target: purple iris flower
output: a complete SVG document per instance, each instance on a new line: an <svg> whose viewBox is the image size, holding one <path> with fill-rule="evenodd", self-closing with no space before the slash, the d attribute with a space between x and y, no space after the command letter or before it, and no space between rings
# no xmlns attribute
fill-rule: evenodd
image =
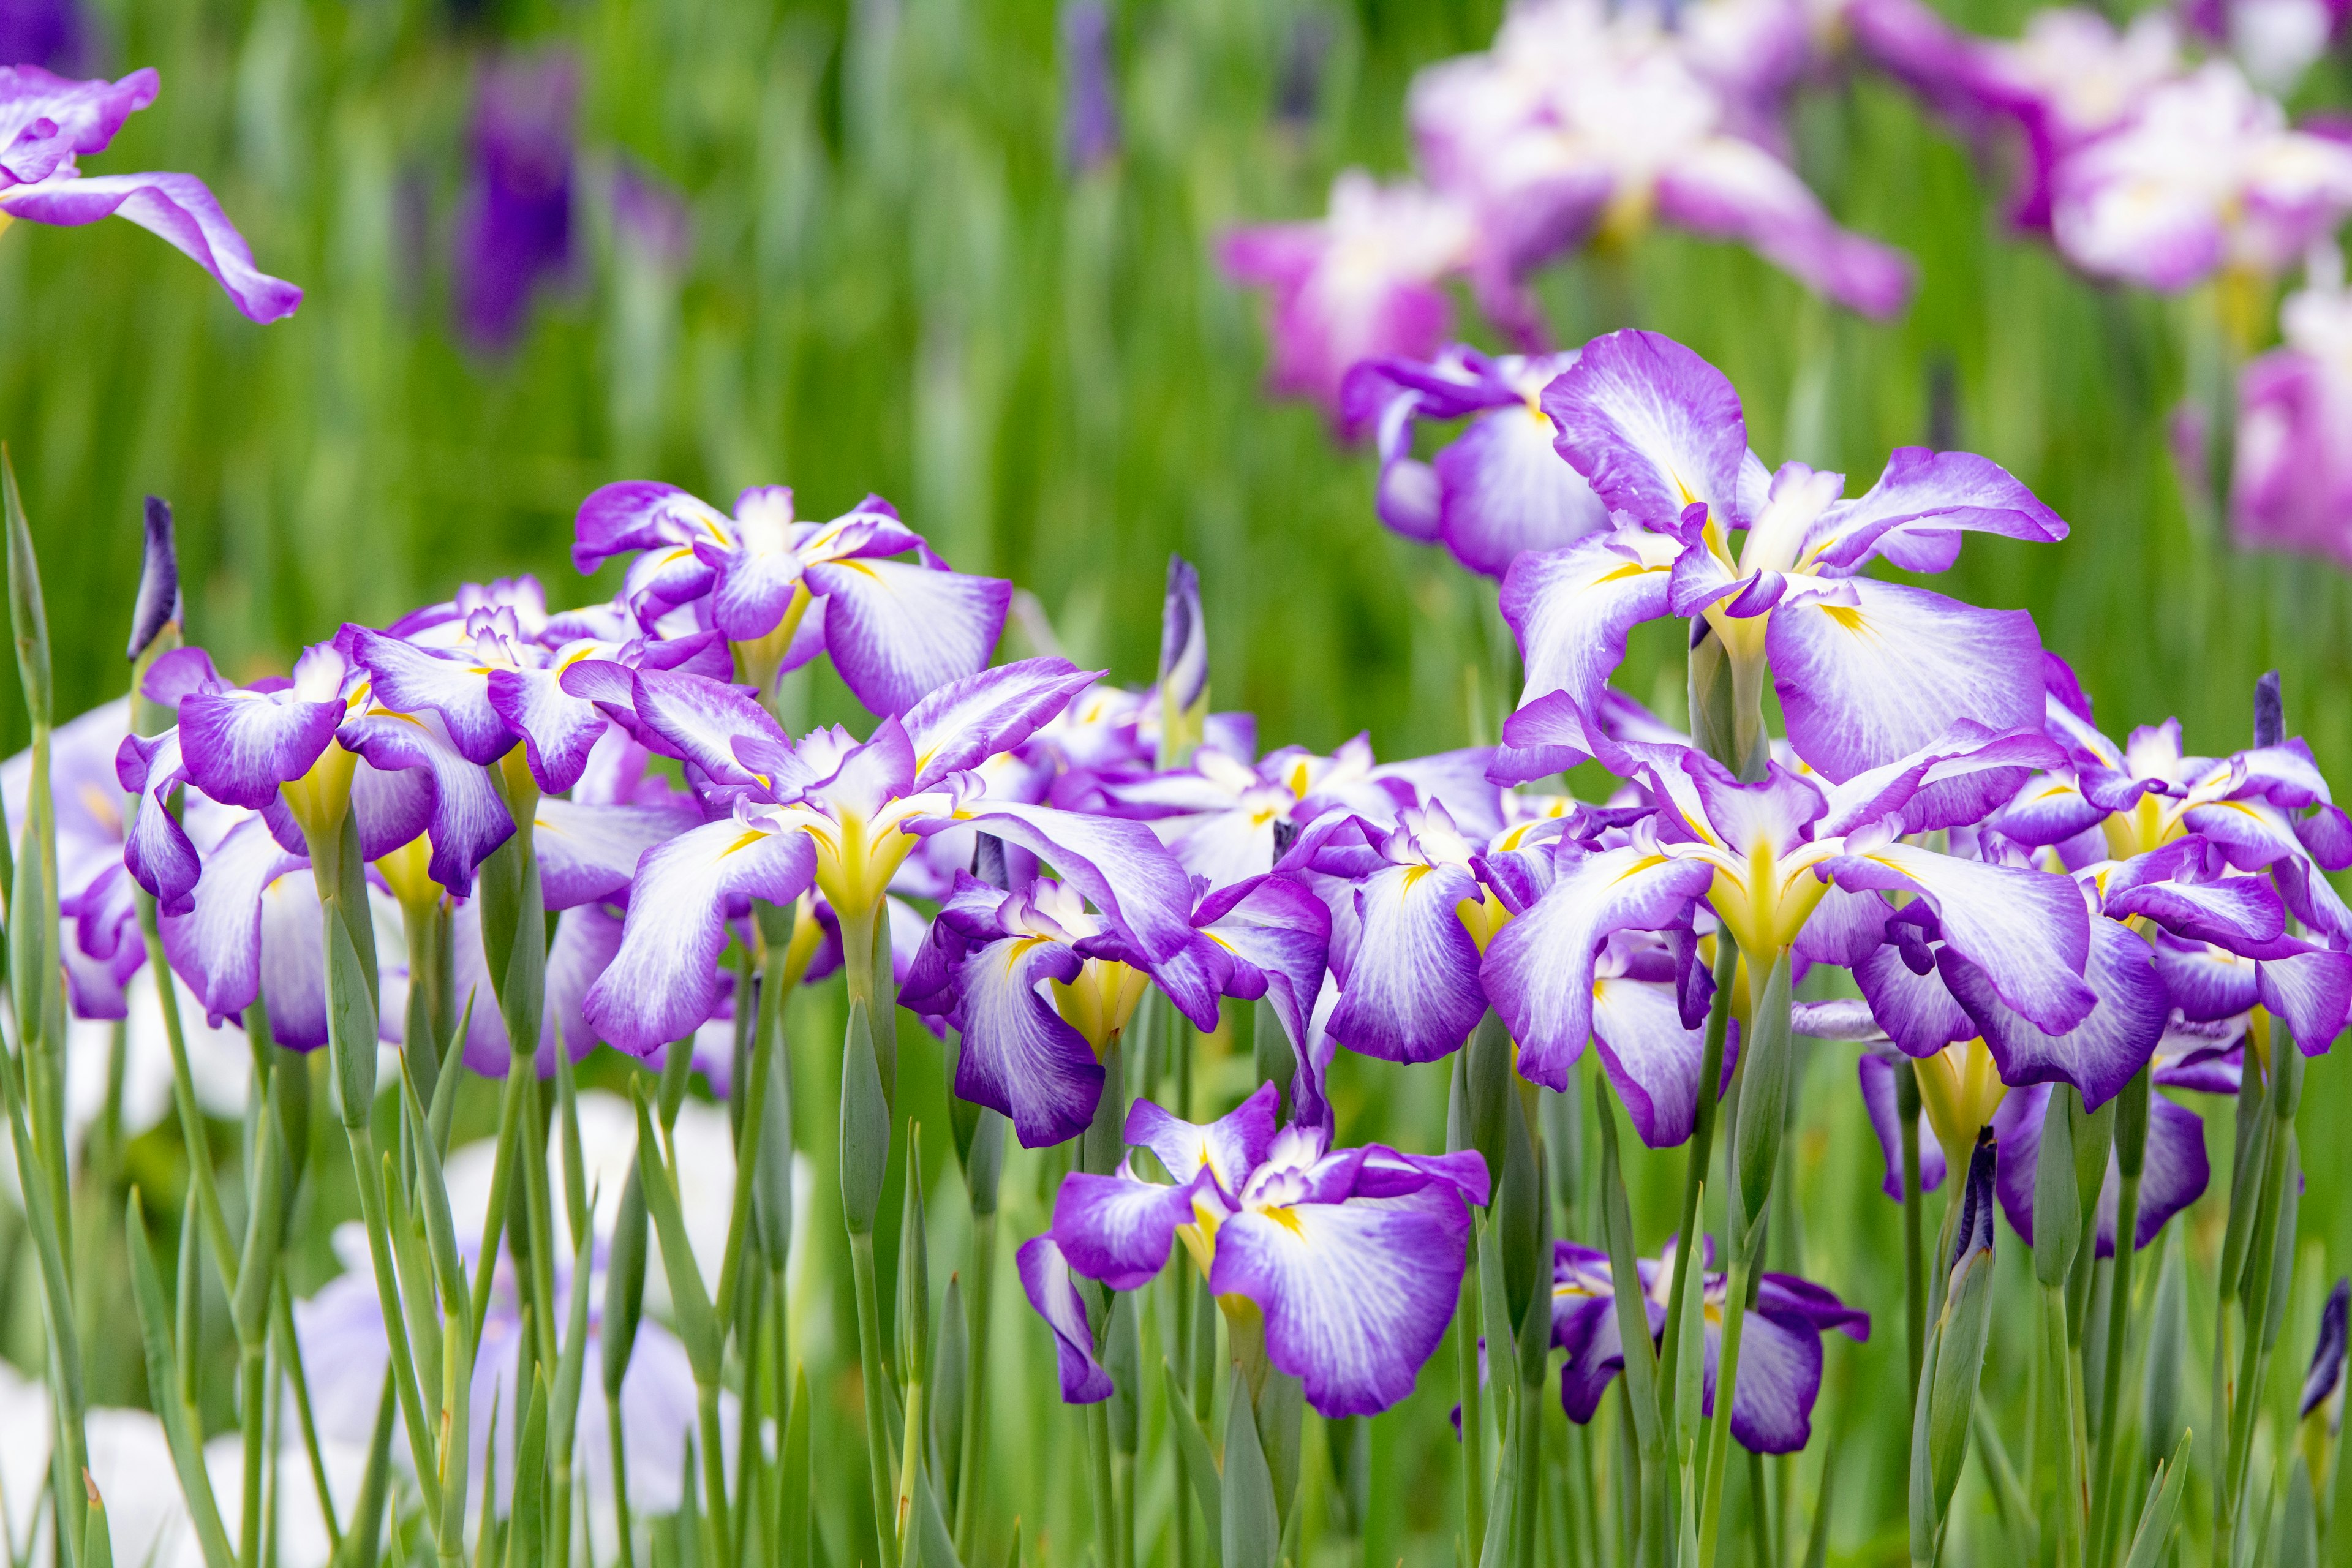
<svg viewBox="0 0 2352 1568"><path fill-rule="evenodd" d="M2252 81L2265 92L2284 96L2291 92L2307 69L2341 39L2351 10L2342 0L2189 0L2180 10L2189 29L2210 45L2229 50Z"/></svg>
<svg viewBox="0 0 2352 1568"><path fill-rule="evenodd" d="M2150 91L2133 121L2064 159L2054 172L2052 226L2060 251L2084 271L2168 291L2185 289L2227 268L2265 279L2281 275L2352 215L2352 145L2290 128L2281 106L2253 90L2232 64L2218 60Z"/></svg>
<svg viewBox="0 0 2352 1568"><path fill-rule="evenodd" d="M876 713L902 713L941 686L982 669L1001 633L1013 592L1009 582L953 573L880 497L868 496L857 510L824 524L796 521L788 487L754 487L740 493L731 518L675 487L648 481L605 485L583 502L576 522L573 563L585 574L614 555L633 552L623 599L649 623L679 605L701 605L716 630L737 647L759 686L826 651L853 693ZM914 563L891 559L912 552Z"/></svg>
<svg viewBox="0 0 2352 1568"><path fill-rule="evenodd" d="M1688 30L1649 8L1607 8L1594 0L1523 0L1511 7L1491 49L1428 68L1414 81L1408 110L1420 159L1433 184L1472 214L1473 240L1466 268L1483 309L1529 353L1540 349L1545 334L1540 311L1523 280L1548 259L1601 236L1619 244L1635 237L1654 217L1706 237L1743 243L1816 291L1873 317L1899 312L1911 292L1911 268L1899 253L1841 228L1771 143L1782 141L1772 104L1801 63L1805 23L1792 9L1748 18L1763 26L1744 40L1710 29ZM1684 18L1710 8L1685 6Z"/></svg>
<svg viewBox="0 0 2352 1568"><path fill-rule="evenodd" d="M1968 530L2043 542L2064 538L2067 525L2001 468L1978 456L1900 447L1868 493L1843 500L1843 477L1789 463L1771 475L1748 448L1739 397L1724 375L1687 348L1654 333L1627 331L1595 341L1540 399L1559 429L1558 448L1617 517L1613 526L1562 549L1522 555L1505 578L1500 603L1522 649L1528 677L1519 710L1507 722L1496 775L1507 781L1541 777L1594 755L1624 773L1594 717L1632 626L1664 616L1703 616L1731 658L1735 683L1757 692L1769 668L1796 754L1827 779L1843 782L1919 751L1962 720L1998 732L2040 724L2040 640L2028 613L1981 610L1928 591L1860 574L1874 560L1920 573L1949 568Z"/></svg>
<svg viewBox="0 0 2352 1568"><path fill-rule="evenodd" d="M1355 814L1376 826L1391 826L1401 807L1441 801L1460 830L1482 840L1502 830L1501 790L1486 780L1492 752L1475 747L1395 763L1379 763L1365 735L1358 735L1328 757L1286 746L1252 763L1220 749L1203 748L1188 768L1103 784L1108 810L1148 821L1191 873L1218 887L1233 886L1270 869L1284 850L1326 816Z"/></svg>
<svg viewBox="0 0 2352 1568"><path fill-rule="evenodd" d="M1403 1399L1442 1338L1458 1299L1470 1226L1468 1205L1487 1200L1488 1175L1476 1152L1426 1158L1379 1147L1331 1150L1327 1129L1295 1125L1276 1131L1277 1090L1265 1084L1232 1113L1207 1126L1182 1121L1147 1100L1131 1106L1123 1137L1155 1156L1174 1184L1145 1181L1128 1162L1114 1175L1067 1174L1056 1196L1053 1229L1024 1245L1018 1255L1024 1288L1056 1335L1065 1401L1092 1404L1113 1392L1095 1353L1095 1338L1072 1273L1118 1289L1139 1289L1163 1268L1179 1237L1225 1310L1263 1313L1266 1357L1275 1369L1301 1380L1307 1401L1328 1418L1379 1413Z"/></svg>
<svg viewBox="0 0 2352 1568"><path fill-rule="evenodd" d="M2352 294L2342 289L2339 260L2326 276L2285 300L2279 313L2284 344L2249 362L2240 374L2231 512L2236 538L2243 544L2317 554L2352 564Z"/></svg>
<svg viewBox="0 0 2352 1568"><path fill-rule="evenodd" d="M1375 507L1381 521L1397 532L1420 542L1442 542L1464 567L1499 579L1521 552L1557 549L1609 524L1608 512L1580 473L1560 460L1553 446L1557 432L1538 402L1544 387L1575 363L1576 354L1492 358L1457 343L1429 363L1391 358L1367 361L1350 370L1342 389L1343 417L1351 427L1376 427L1381 468ZM1425 463L1412 457L1414 427L1419 419L1449 420L1475 415L1468 427Z"/></svg>
<svg viewBox="0 0 2352 1568"><path fill-rule="evenodd" d="M1995 735L1962 722L1935 746L1835 786L1770 763L1764 780L1744 785L1706 755L1685 748L1635 742L1654 808L1621 831L1558 840L1542 878L1501 879L1496 888L1515 914L1487 945L1480 974L1488 997L1520 1045L1519 1071L1532 1081L1559 1089L1592 1030L1595 952L1616 931L1673 931L1688 922L1692 902L1702 898L1749 960L1749 985L1761 984L1763 966L1785 952L1813 962L1851 963L1883 942L1890 893L1914 894L1916 906L1935 911L1944 942L1979 965L1996 997L2039 1030L2063 1032L2080 1025L2097 1001L2083 973L2092 949L2082 892L2063 878L2021 866L1994 865L1937 851L1901 837L1971 823L2015 789L2028 768L2055 751L2037 730ZM1695 986L1681 990L1684 1024L1695 1027L1706 1005Z"/></svg>
<svg viewBox="0 0 2352 1568"><path fill-rule="evenodd" d="M83 176L76 160L104 151L130 114L151 105L161 79L152 68L115 81L67 79L33 65L0 66L0 217L60 226L80 226L118 215L154 233L194 259L219 282L241 313L260 323L290 315L301 300L300 289L257 271L249 248L205 184L192 174L171 173Z"/></svg>
<svg viewBox="0 0 2352 1568"><path fill-rule="evenodd" d="M1222 238L1218 263L1234 281L1271 290L1272 392L1317 401L1338 420L1342 378L1360 360L1382 356L1427 359L1447 337L1452 307L1440 283L1467 262L1473 244L1472 222L1456 203L1409 181L1383 186L1361 170L1350 169L1334 180L1325 216L1318 220L1241 228Z"/></svg>
<svg viewBox="0 0 2352 1568"><path fill-rule="evenodd" d="M51 737L50 784L57 834L60 912L72 932L63 951L71 1006L79 1018L120 1019L129 1013L123 988L144 962L146 950L138 924L133 880L122 863L132 800L115 775L113 760L130 724L128 701L118 699L65 723ZM27 822L32 756L28 750L0 763L0 795L10 825Z"/></svg>
<svg viewBox="0 0 2352 1568"><path fill-rule="evenodd" d="M2172 1216L2189 1206L2204 1194L2210 1176L2202 1119L2166 1096L2152 1095L2133 1247L2145 1249ZM2033 1194L2041 1133L2053 1086L2036 1083L2016 1089L2004 1099L1991 1123L1999 1152L1995 1185L2004 1215L2021 1239L2032 1246ZM2116 1156L2111 1149L2096 1210L2095 1257L2115 1256L2120 1174Z"/></svg>
<svg viewBox="0 0 2352 1568"><path fill-rule="evenodd" d="M1112 89L1109 16L1101 0L1068 0L1061 11L1060 37L1063 90L1062 140L1065 163L1079 174L1093 170L1115 157L1119 148L1118 115Z"/></svg>
<svg viewBox="0 0 2352 1568"><path fill-rule="evenodd" d="M1757 1300L1746 1311L1743 1351L1731 1413L1731 1435L1752 1453L1779 1454L1801 1451L1810 1440L1811 1414L1822 1376L1822 1336L1833 1330L1866 1342L1870 1329L1869 1313L1847 1307L1831 1291L1794 1275L1767 1272L1760 1276ZM1560 1386L1566 1414L1580 1425L1591 1421L1609 1383L1624 1365L1611 1260L1601 1250L1561 1239L1554 1243L1552 1344L1567 1352ZM1712 1416L1728 1276L1709 1269L1702 1274L1704 1353L1703 1411ZM1672 1241L1658 1258L1636 1260L1653 1339L1664 1334L1676 1247ZM1705 1257L1713 1261L1712 1238L1706 1239Z"/></svg>
<svg viewBox="0 0 2352 1568"><path fill-rule="evenodd" d="M83 68L92 52L92 31L79 0L0 0L0 64L30 65L68 76Z"/></svg>
<svg viewBox="0 0 2352 1568"><path fill-rule="evenodd" d="M2131 121L2152 91L2178 77L2182 68L2177 28L2163 11L2144 12L2121 29L2098 12L2074 5L2036 11L2015 41L1976 37L1951 26L1924 0L1850 0L1845 16L1862 51L1988 151L2004 137L2018 142L2016 184L2010 202L2011 220L2023 229L2046 231L2051 226L2054 176L2064 158Z"/></svg>
<svg viewBox="0 0 2352 1568"><path fill-rule="evenodd" d="M962 1033L955 1093L1008 1115L1024 1145L1041 1148L1074 1136L1092 1122L1105 1079L1101 1059L1110 1041L1122 1033L1145 990L1154 983L1202 1031L1216 1027L1219 996L1269 999L1296 1051L1307 1049L1309 1013L1321 984L1330 921L1322 901L1297 881L1270 875L1209 894L1193 906L1189 883L1171 860L1156 879L1118 872L1124 888L1098 879L1120 902L1118 914L1087 900L1077 885L1039 879L1011 893L960 875L901 998L909 1008L944 1017ZM1162 921L1185 921L1198 933L1182 948L1158 957L1128 926L1139 902L1180 893L1183 901L1159 910ZM1143 863L1158 844L1147 837L1135 847ZM1048 850L1058 865L1069 851Z"/></svg>
<svg viewBox="0 0 2352 1568"><path fill-rule="evenodd" d="M1190 924L1161 912L1171 897L1181 901L1181 876L1146 831L1015 802L982 802L983 783L970 771L991 755L1016 746L1095 677L1059 659L1031 659L946 684L859 742L840 730L814 731L796 743L740 688L698 676L585 662L566 674L567 688L586 690L657 752L683 760L698 778L707 810L721 815L647 851L636 865L620 949L584 1001L587 1020L604 1040L642 1056L709 1018L718 996L714 965L727 941L726 922L757 899L786 905L814 882L840 918L871 920L922 830L944 830L961 820L1056 861L1067 879L1080 863L1099 872L1083 890L1101 909L1120 912L1151 960L1169 956L1192 940ZM1158 895L1129 909L1116 890L1132 874ZM1160 888L1171 874L1180 883L1172 896Z"/></svg>
<svg viewBox="0 0 2352 1568"><path fill-rule="evenodd" d="M2341 1394L2347 1346L2347 1309L2352 1309L2352 1281L2340 1276L2325 1302L2310 1364L2299 1400L2298 1417L2306 1417ZM2340 1422L2340 1401L2336 1414L2331 1415L2331 1425Z"/></svg>
<svg viewBox="0 0 2352 1568"><path fill-rule="evenodd" d="M542 280L562 277L572 263L577 65L561 52L532 59L485 64L477 84L469 141L470 171L457 235L455 278L459 325L475 348L492 352L510 347L522 331L532 294Z"/></svg>

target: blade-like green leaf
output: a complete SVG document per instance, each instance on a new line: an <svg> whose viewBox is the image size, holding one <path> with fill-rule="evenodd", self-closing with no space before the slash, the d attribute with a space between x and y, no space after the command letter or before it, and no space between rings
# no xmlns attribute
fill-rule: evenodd
<svg viewBox="0 0 2352 1568"><path fill-rule="evenodd" d="M232 1568L236 1556L226 1534L199 1442L179 1396L183 1384L179 1358L173 1342L171 1316L147 1237L140 1194L134 1188L128 1200L125 1226L133 1296L142 1340L149 1387L206 1568ZM194 1231L184 1232L183 1249L191 1252L197 1244Z"/></svg>
<svg viewBox="0 0 2352 1568"><path fill-rule="evenodd" d="M1205 1538L1213 1564L1221 1562L1223 1541L1222 1503L1223 1481L1206 1434L1193 1415L1181 1379L1171 1363L1163 1361L1163 1379L1180 1468L1198 1504L1206 1527Z"/></svg>

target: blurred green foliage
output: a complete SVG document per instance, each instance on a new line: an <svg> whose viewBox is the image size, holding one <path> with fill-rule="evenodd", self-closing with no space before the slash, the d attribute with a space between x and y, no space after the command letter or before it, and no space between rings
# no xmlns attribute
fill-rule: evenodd
<svg viewBox="0 0 2352 1568"><path fill-rule="evenodd" d="M178 507L191 634L240 677L278 669L344 619L381 622L467 579L536 571L561 605L611 592L568 566L572 510L607 479L660 477L721 501L749 483L792 483L804 515L831 515L879 490L961 569L1007 574L1036 595L1066 651L1139 681L1150 670L1163 558L1181 550L1202 570L1219 705L1255 709L1263 743L1328 747L1362 728L1391 756L1490 739L1517 680L1489 588L1376 525L1368 456L1339 447L1316 412L1265 401L1255 307L1216 277L1209 246L1226 225L1314 214L1339 166L1403 167L1402 90L1413 68L1491 37L1496 0L1150 0L1114 8L1121 156L1075 176L1059 157L1055 11L1042 0L524 0L465 6L405 0L113 0L101 10L111 70L159 66L163 93L89 170L188 169L211 181L267 268L309 290L289 323L251 327L194 266L126 224L0 236L0 413L42 552L66 712L115 693L146 490ZM1930 438L1987 453L2022 476L2074 526L2060 547L1973 540L1946 586L1981 604L2025 607L2084 677L2110 731L2178 713L2195 751L2244 744L2254 675L2282 667L2290 717L2338 781L2352 780L2352 596L2334 565L2241 554L2181 495L2164 441L2201 305L2090 287L2001 223L2000 184L1883 81L1843 74L1808 90L1797 124L1800 163L1846 224L1906 247L1920 264L1917 302L1887 327L1831 310L1749 254L1665 235L1561 267L1543 285L1563 342L1636 322L1691 342L1742 388L1758 451L1874 477L1890 447ZM1906 1428L1884 1398L1902 1367L1900 1246L1843 1050L1811 1057L1780 1257L1875 1314L1869 1347L1834 1346L1813 1449L1772 1469L1780 1508L1809 1513L1825 1452L1841 1463L1834 1560L1899 1558ZM450 328L448 266L472 79L499 54L563 47L583 68L578 262L508 356L470 352ZM1002 1270L998 1523L1058 1563L1086 1538L1075 1426L1052 1403L1047 1343ZM1366 1562L1447 1561L1454 1518L1449 1349L1406 1406L1373 1426ZM1443 1072L1345 1062L1339 1089L1349 1141L1443 1142ZM623 159L682 191L693 216L690 258L675 269L615 231L607 193ZM830 1147L839 1004L825 992L796 1025L802 1147ZM819 1310L803 1347L827 1406L821 1475L856 1449L855 1354ZM2352 1250L2341 1142L2308 1133L2304 1232L2340 1266ZM912 1050L906 1099L927 1130L926 1170L953 1174L936 1052ZM1623 684L1672 714L1680 652L1671 626L1639 639ZM1633 1176L1643 1246L1662 1241L1681 1158L1639 1157ZM1006 1175L1006 1228L1016 1240L1043 1224L1051 1163L1023 1155ZM2031 1338L2002 1314L1989 1387L2019 1408ZM820 1487L834 1562L866 1539L856 1486ZM2323 1129L2352 1107L2336 1063L2313 1071L2304 1126ZM2325 1279L2301 1277L2280 1363L2294 1376ZM954 1205L935 1205L936 1279L961 1256ZM133 1149L132 1175L169 1184L168 1131ZM1165 1466L1149 1467L1139 1513L1150 1531L1172 1505ZM819 1264L842 1247L827 1189L813 1204ZM2210 1200L2175 1232L2210 1252L2221 1222ZM854 705L820 674L811 716L849 720ZM322 1212L348 1194L348 1170L320 1157ZM1285 78L1312 82L1300 114L1282 115ZM1328 1498L1311 1491L1309 1531L1333 1531ZM2013 28L2023 0L1967 18ZM9 750L25 731L12 695L0 718ZM1246 1081L1245 1044L1210 1093Z"/></svg>

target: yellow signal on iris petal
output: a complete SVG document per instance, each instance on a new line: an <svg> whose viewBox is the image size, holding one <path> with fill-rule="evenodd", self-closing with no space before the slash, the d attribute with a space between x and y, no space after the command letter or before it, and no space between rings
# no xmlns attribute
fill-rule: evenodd
<svg viewBox="0 0 2352 1568"><path fill-rule="evenodd" d="M1286 1229L1303 1240L1304 1237L1303 1226L1289 1206L1271 1206L1257 1211L1266 1217Z"/></svg>

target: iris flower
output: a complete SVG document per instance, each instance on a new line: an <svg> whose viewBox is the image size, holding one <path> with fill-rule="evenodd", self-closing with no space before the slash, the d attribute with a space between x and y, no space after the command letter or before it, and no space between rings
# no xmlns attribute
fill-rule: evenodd
<svg viewBox="0 0 2352 1568"><path fill-rule="evenodd" d="M33 65L0 66L0 229L12 218L49 226L79 226L119 215L157 235L204 267L226 290L240 312L257 322L271 322L290 314L301 300L300 289L257 270L250 249L204 182L192 174L171 173L84 176L77 159L103 152L130 115L153 103L161 79L152 68L133 72L118 81L67 79Z"/></svg>
<svg viewBox="0 0 2352 1568"><path fill-rule="evenodd" d="M1916 573L1948 569L1968 530L2043 542L2064 538L2067 525L2008 473L1982 457L1901 447L1866 494L1843 500L1843 477L1790 463L1771 476L1748 447L1740 398L1722 374L1679 342L1632 330L1596 340L1541 398L1559 428L1558 448L1617 517L1616 524L1564 549L1522 555L1505 578L1500 603L1523 650L1527 679L1520 708L1507 723L1496 776L1513 782L1557 772L1592 754L1611 763L1614 751L1594 719L1632 627L1662 616L1701 616L1729 658L1740 714L1753 717L1769 671L1797 756L1838 783L1918 751L1961 720L2000 732L2041 723L2039 635L2026 612L1981 610L1926 590L1859 574L1876 559Z"/></svg>
<svg viewBox="0 0 2352 1568"><path fill-rule="evenodd" d="M1834 1330L1859 1342L1869 1339L1869 1314L1846 1306L1829 1290L1793 1275L1768 1272L1759 1276L1757 1300L1747 1310L1731 1419L1731 1434L1744 1447L1759 1454L1794 1453L1806 1447L1822 1374L1822 1336ZM1609 1383L1624 1365L1612 1265L1606 1252L1562 1239L1554 1244L1552 1344L1568 1352L1561 1374L1562 1402L1569 1417L1580 1425L1591 1422ZM1703 1413L1712 1416L1728 1279L1727 1274L1708 1269L1702 1278L1704 1364ZM1635 1261L1653 1339L1663 1335L1675 1271L1675 1244L1670 1241L1659 1258ZM1712 1262L1712 1239L1706 1239L1706 1260Z"/></svg>
<svg viewBox="0 0 2352 1568"><path fill-rule="evenodd" d="M1475 1151L1432 1158L1402 1154L1381 1146L1332 1150L1324 1128L1276 1126L1276 1089L1264 1084L1234 1111L1209 1125L1184 1122L1147 1100L1131 1106L1123 1137L1155 1155L1173 1184L1144 1180L1129 1162L1110 1176L1070 1173L1056 1195L1052 1230L1024 1244L1016 1258L1030 1301L1055 1331L1065 1400L1090 1404L1112 1393L1073 1273L1120 1290L1139 1289L1160 1272L1179 1237L1230 1319L1263 1318L1265 1358L1275 1369L1301 1380L1307 1403L1327 1417L1377 1414L1406 1397L1452 1317L1465 1268L1470 1204L1487 1201L1487 1171Z"/></svg>
<svg viewBox="0 0 2352 1568"><path fill-rule="evenodd" d="M2240 374L2231 513L2236 538L2246 545L2309 552L2352 564L2352 294L2342 287L2341 258L2326 251L2308 287L2288 297L2279 310L2284 344L2251 361Z"/></svg>

